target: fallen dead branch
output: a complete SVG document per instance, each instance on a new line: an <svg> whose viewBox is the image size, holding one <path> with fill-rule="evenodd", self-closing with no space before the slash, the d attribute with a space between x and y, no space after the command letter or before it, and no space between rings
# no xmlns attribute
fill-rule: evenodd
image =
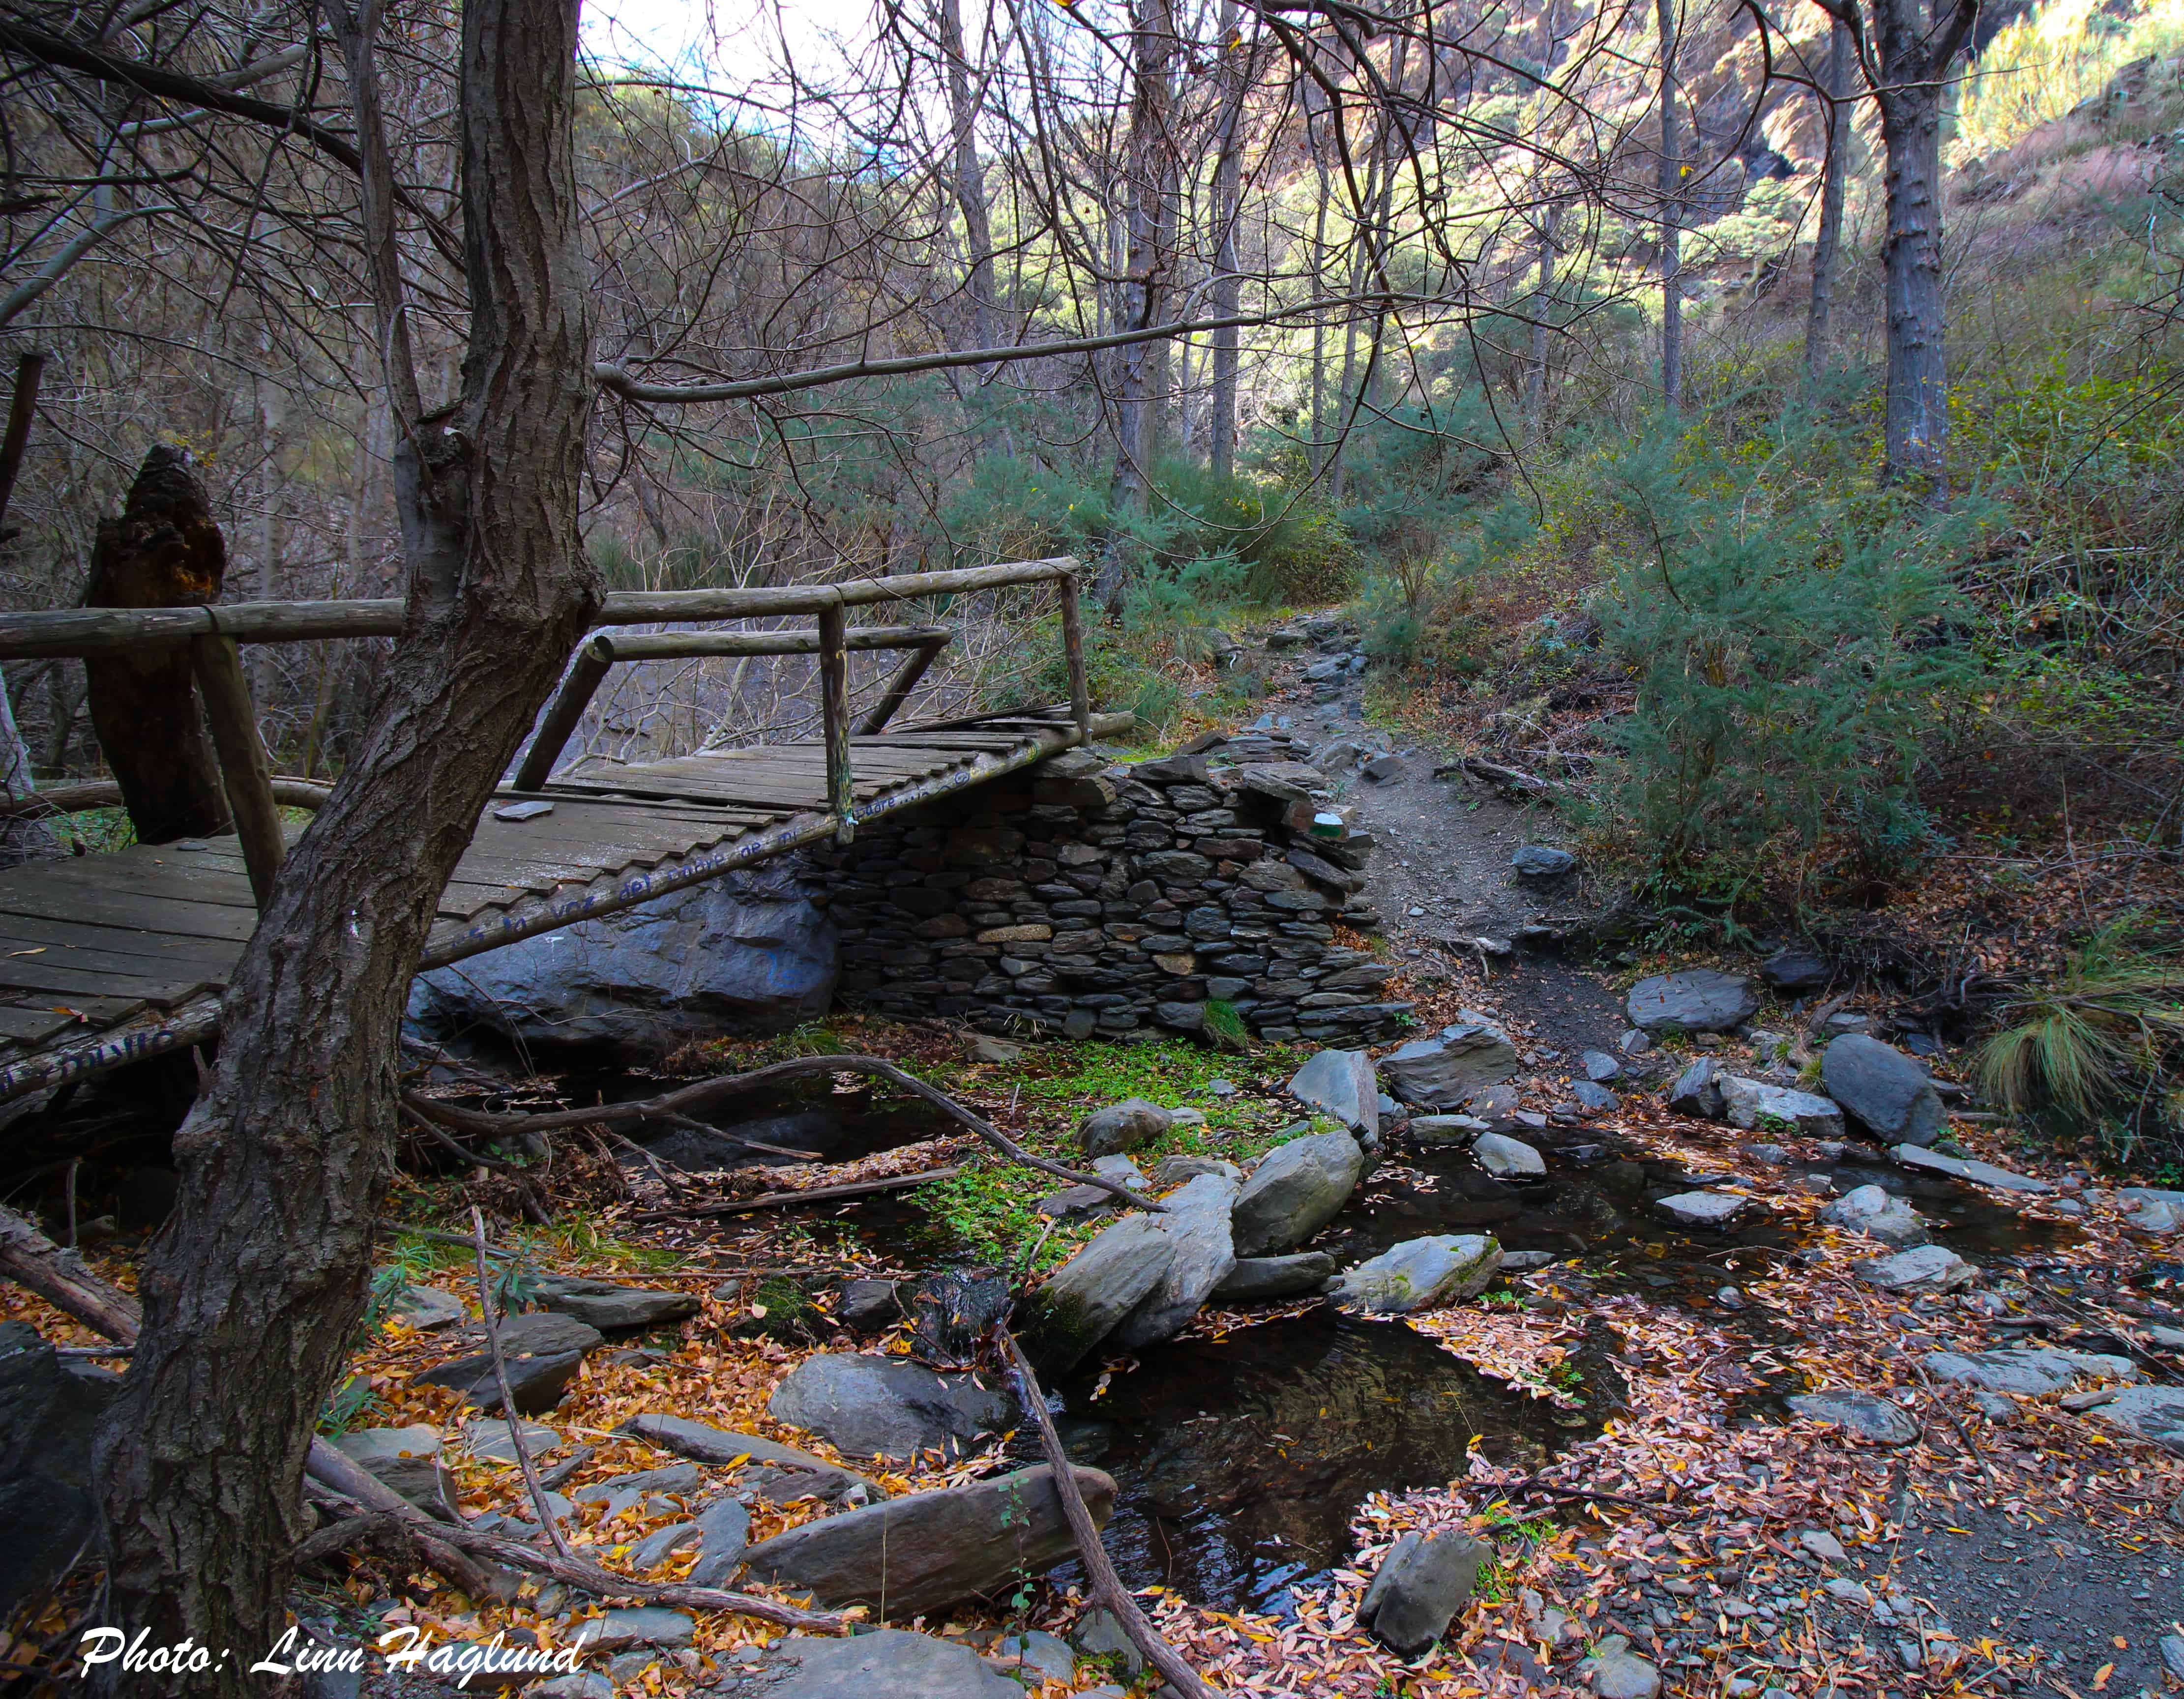
<svg viewBox="0 0 2184 1699"><path fill-rule="evenodd" d="M524 1434L522 1421L515 1407L508 1374L493 1293L482 1211L472 1206L473 1239L482 1317L509 1437L543 1530L559 1555L566 1558L573 1556L554 1513Z"/></svg>
<svg viewBox="0 0 2184 1699"><path fill-rule="evenodd" d="M1074 1478L1073 1467L1060 1440L1034 1371L1006 1324L997 1323L994 1334L1007 1353L1018 1403L1038 1427L1042 1447L1089 1579L1090 1601L1111 1612L1130 1641L1185 1699L1220 1699L1217 1693L1152 1626L1115 1571Z"/></svg>
<svg viewBox="0 0 2184 1699"><path fill-rule="evenodd" d="M911 1188L954 1177L962 1172L961 1164L844 1184L764 1194L718 1203L639 1212L630 1218L637 1223L716 1217L741 1213L766 1208L833 1200Z"/></svg>
<svg viewBox="0 0 2184 1699"><path fill-rule="evenodd" d="M1434 769L1434 777L1461 777L1479 778L1503 790L1528 797L1555 795L1571 788L1566 783L1546 779L1535 774L1474 756L1464 756Z"/></svg>
<svg viewBox="0 0 2184 1699"><path fill-rule="evenodd" d="M401 1100L411 1111L456 1131L482 1135L544 1132L567 1128L622 1125L677 1117L718 1100L756 1091L790 1079L849 1073L883 1079L932 1105L1010 1160L1074 1184L1092 1185L1135 1207L1152 1212L1165 1212L1166 1206L1095 1173L1081 1172L1040 1158L940 1090L881 1058L862 1055L838 1054L787 1059L748 1072L701 1081L643 1100L550 1111L485 1111L465 1109L405 1090Z"/></svg>

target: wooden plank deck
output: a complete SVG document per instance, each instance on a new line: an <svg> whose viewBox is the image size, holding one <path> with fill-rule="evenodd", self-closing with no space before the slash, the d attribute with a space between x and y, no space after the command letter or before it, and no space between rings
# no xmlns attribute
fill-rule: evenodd
<svg viewBox="0 0 2184 1699"><path fill-rule="evenodd" d="M0 872L0 1101L212 1037L226 981L255 927L256 913L237 839L231 836L25 866ZM437 966L582 919L606 914L831 835L824 749L816 743L754 746L635 766L588 765L558 775L538 793L497 795L442 898L422 966ZM1065 708L894 731L851 740L856 815L864 819L986 782L1074 746L1078 734ZM524 821L500 817L519 800L549 800L552 811Z"/></svg>

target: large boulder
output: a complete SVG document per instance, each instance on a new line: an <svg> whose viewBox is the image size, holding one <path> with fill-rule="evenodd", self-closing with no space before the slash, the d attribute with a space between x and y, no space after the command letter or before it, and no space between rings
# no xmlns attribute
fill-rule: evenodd
<svg viewBox="0 0 2184 1699"><path fill-rule="evenodd" d="M949 1457L960 1456L976 1438L1014 1425L1015 1406L1009 1398L987 1390L968 1375L942 1376L915 1362L862 1353L821 1353L805 1361L775 1390L767 1411L777 1421L819 1434L846 1455L907 1460L933 1450Z"/></svg>
<svg viewBox="0 0 2184 1699"><path fill-rule="evenodd" d="M0 1546L0 1622L9 1621L32 1596L42 1596L62 1577L96 1530L91 1456L93 1429L122 1384L119 1375L64 1362L53 1346L25 1322L0 1322L0 1526L15 1530Z"/></svg>
<svg viewBox="0 0 2184 1699"><path fill-rule="evenodd" d="M1401 1101L1440 1111L1457 1110L1482 1089L1513 1078L1521 1066L1511 1036L1499 1026L1482 1022L1460 1022L1443 1029L1435 1038L1409 1042L1382 1059L1378 1068L1391 1095Z"/></svg>
<svg viewBox="0 0 2184 1699"><path fill-rule="evenodd" d="M1025 1688L996 1671L970 1646L905 1630L883 1629L841 1638L791 1635L774 1644L764 1665L766 1699L1023 1699Z"/></svg>
<svg viewBox="0 0 2184 1699"><path fill-rule="evenodd" d="M1451 1530L1429 1537L1414 1532L1403 1535L1382 1560L1357 1612L1357 1619L1382 1643L1405 1657L1414 1657L1445 1634L1455 1615L1473 1596L1480 1568L1493 1557L1491 1547L1461 1531Z"/></svg>
<svg viewBox="0 0 2184 1699"><path fill-rule="evenodd" d="M1314 1055L1288 1083L1288 1092L1300 1102L1340 1122L1368 1144L1377 1141L1379 1131L1379 1089L1371 1058L1364 1050L1329 1050Z"/></svg>
<svg viewBox="0 0 2184 1699"><path fill-rule="evenodd" d="M809 1592L829 1609L865 1605L890 1618L906 1618L970 1601L992 1599L1076 1554L1050 1468L1041 1466L951 1489L912 1495L805 1524L747 1550L747 1574L793 1591ZM1073 1476L1095 1524L1103 1525L1112 1512L1116 1489L1112 1479L1095 1468L1077 1468Z"/></svg>
<svg viewBox="0 0 2184 1699"><path fill-rule="evenodd" d="M1238 1196L1238 1184L1223 1174L1201 1174L1162 1200L1167 1212L1155 1219L1175 1246L1174 1254L1160 1278L1117 1327L1112 1338L1118 1349L1134 1351L1173 1337L1183 1329L1235 1267L1236 1256L1233 1243L1232 1212Z"/></svg>
<svg viewBox="0 0 2184 1699"><path fill-rule="evenodd" d="M1173 1121L1169 1111L1141 1099L1134 1098L1091 1111L1079 1124L1077 1135L1080 1149L1087 1159L1106 1157L1138 1149L1167 1133Z"/></svg>
<svg viewBox="0 0 2184 1699"><path fill-rule="evenodd" d="M1842 1112L1830 1099L1741 1076L1728 1076L1719 1083L1727 1119L1737 1127L1752 1130L1763 1125L1780 1125L1802 1136L1817 1139L1841 1139L1845 1130Z"/></svg>
<svg viewBox="0 0 2184 1699"><path fill-rule="evenodd" d="M421 976L412 987L409 1017L428 1033L482 1028L526 1045L604 1045L632 1060L653 1060L690 1040L728 1033L771 1033L787 1030L829 1008L839 969L835 922L803 893L792 861L777 861L701 883L604 918L580 922Z"/></svg>
<svg viewBox="0 0 2184 1699"><path fill-rule="evenodd" d="M1234 1249L1238 1256L1256 1257L1289 1251L1309 1239L1331 1220L1352 1194L1363 1169L1364 1156L1355 1139L1343 1132L1301 1137L1273 1148L1261 1161L1236 1198L1233 1216Z"/></svg>
<svg viewBox="0 0 2184 1699"><path fill-rule="evenodd" d="M1330 1280L1325 1290L1337 1306L1354 1315L1403 1314L1462 1301L1483 1290L1501 1268L1502 1249L1492 1235L1435 1235L1407 1241Z"/></svg>
<svg viewBox="0 0 2184 1699"><path fill-rule="evenodd" d="M1214 1299L1226 1302L1262 1301L1319 1290L1336 1272L1335 1258L1325 1252L1301 1252L1282 1256L1238 1259L1230 1273L1215 1290Z"/></svg>
<svg viewBox="0 0 2184 1699"><path fill-rule="evenodd" d="M1709 969L1691 969L1642 979L1630 989L1626 1005L1630 1024L1649 1034L1722 1033L1735 1029L1758 1011L1758 999L1747 977Z"/></svg>
<svg viewBox="0 0 2184 1699"><path fill-rule="evenodd" d="M1832 1040L1822 1056L1822 1075L1825 1090L1857 1126L1888 1143L1925 1146L1932 1145L1946 1126L1946 1111L1927 1072L1913 1059L1881 1041L1863 1034L1847 1034Z"/></svg>
<svg viewBox="0 0 2184 1699"><path fill-rule="evenodd" d="M1177 1245L1150 1215L1133 1214L1106 1228L1077 1251L1028 1301L1023 1345L1040 1373L1051 1377L1065 1375L1106 1337L1162 1278L1176 1256Z"/></svg>

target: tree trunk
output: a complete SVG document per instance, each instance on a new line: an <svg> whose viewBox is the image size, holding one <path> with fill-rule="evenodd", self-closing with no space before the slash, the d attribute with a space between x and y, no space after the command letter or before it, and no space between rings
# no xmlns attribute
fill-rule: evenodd
<svg viewBox="0 0 2184 1699"><path fill-rule="evenodd" d="M1886 163L1887 230L1883 248L1886 302L1887 370L1885 437L1886 479L1925 484L1936 501L1945 498L1947 421L1940 182L1941 86L1937 80L1898 84L1880 95Z"/></svg>
<svg viewBox="0 0 2184 1699"><path fill-rule="evenodd" d="M410 582L407 619L354 760L288 860L225 999L223 1044L209 1085L174 1142L181 1184L175 1215L151 1246L139 1285L146 1319L136 1356L98 1446L113 1620L241 1652L271 1644L279 1623L287 1553L301 1534L299 1483L311 1433L363 1305L375 1212L392 1169L394 1047L404 1000L440 892L499 778L596 606L598 592L576 529L591 359L572 158L577 0L470 0L461 11L461 190L471 319L461 399L445 425L405 419L398 471ZM225 1695L250 1690L238 1656L209 1685Z"/></svg>
<svg viewBox="0 0 2184 1699"><path fill-rule="evenodd" d="M1549 314L1553 293L1555 242L1561 211L1560 203L1551 203L1540 217L1535 280L1531 311L1533 321L1529 328L1529 348L1524 378L1524 411L1528 428L1536 434L1543 428L1545 415L1545 388L1550 344Z"/></svg>
<svg viewBox="0 0 2184 1699"><path fill-rule="evenodd" d="M1248 52L1232 42L1237 25L1238 0L1223 0L1218 23L1220 53L1227 86L1223 105L1219 148L1213 175L1213 214L1218 224L1214 276L1210 293L1212 317L1235 317L1242 298L1236 233L1240 209L1242 105L1250 81ZM1234 476L1240 344L1238 329L1232 326L1212 333L1208 460L1216 479Z"/></svg>
<svg viewBox="0 0 2184 1699"><path fill-rule="evenodd" d="M1847 92L1852 53L1852 33L1840 20L1831 23L1829 57L1825 72L1825 113L1827 137L1819 222L1813 257L1813 275L1805 354L1808 374L1817 376L1825 361L1844 203L1848 153L1852 131L1843 103Z"/></svg>
<svg viewBox="0 0 2184 1699"><path fill-rule="evenodd" d="M1674 0L1656 0L1660 58L1659 120L1661 135L1658 173L1662 231L1659 264L1663 288L1661 382L1664 404L1672 411L1680 407L1682 387L1680 257L1681 166L1675 109L1677 34Z"/></svg>
<svg viewBox="0 0 2184 1699"><path fill-rule="evenodd" d="M92 728L118 783L138 840L156 844L226 833L232 825L214 752L203 725L187 649L178 647L86 660L85 668ZM148 453L119 518L100 522L83 602L89 607L144 608L212 604L220 595L226 567L226 543L185 450L158 443Z"/></svg>
<svg viewBox="0 0 2184 1699"><path fill-rule="evenodd" d="M971 301L970 346L981 348L999 346L1002 339L994 292L990 225L983 168L978 151L975 126L977 115L961 22L960 0L939 0L939 21L942 47L947 59L946 79L950 113L955 193L965 221L968 263L967 285Z"/></svg>

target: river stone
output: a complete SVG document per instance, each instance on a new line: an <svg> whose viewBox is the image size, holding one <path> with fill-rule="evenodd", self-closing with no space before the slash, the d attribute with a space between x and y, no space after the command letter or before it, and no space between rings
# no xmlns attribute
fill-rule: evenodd
<svg viewBox="0 0 2184 1699"><path fill-rule="evenodd" d="M1473 1596L1479 1568L1492 1556L1490 1547L1463 1533L1451 1530L1429 1538L1415 1532L1404 1534L1382 1559L1356 1615L1382 1643L1405 1657L1414 1657L1444 1635L1456 1614Z"/></svg>
<svg viewBox="0 0 2184 1699"><path fill-rule="evenodd" d="M1434 1235L1406 1241L1330 1280L1324 1289L1338 1306L1354 1315L1405 1314L1468 1299L1485 1289L1499 1270L1502 1252L1498 1241L1490 1235Z"/></svg>
<svg viewBox="0 0 2184 1699"><path fill-rule="evenodd" d="M532 1283L532 1307L570 1315L602 1331L648 1328L686 1318L697 1313L700 1306L696 1295L678 1291L632 1288L595 1280L555 1275L540 1275Z"/></svg>
<svg viewBox="0 0 2184 1699"><path fill-rule="evenodd" d="M1669 1106L1675 1112L1696 1119L1723 1120L1727 1113L1722 1071L1712 1057L1701 1057L1684 1070L1670 1089Z"/></svg>
<svg viewBox="0 0 2184 1699"><path fill-rule="evenodd" d="M442 1442L437 1428L421 1423L405 1427L365 1429L339 1435L332 1443L340 1451L406 1501L441 1520L458 1523L455 1483L441 1457ZM505 1423L497 1424L505 1438Z"/></svg>
<svg viewBox="0 0 2184 1699"><path fill-rule="evenodd" d="M1435 1038L1408 1042L1379 1061L1379 1070L1392 1094L1402 1101L1438 1111L1457 1110L1483 1089L1507 1080L1520 1070L1516 1048L1507 1032L1491 1023L1463 1022L1448 1027Z"/></svg>
<svg viewBox="0 0 2184 1699"><path fill-rule="evenodd" d="M1416 1116L1407 1123L1406 1134L1413 1143L1425 1146L1471 1145L1479 1134L1491 1131L1491 1122L1474 1114Z"/></svg>
<svg viewBox="0 0 2184 1699"><path fill-rule="evenodd" d="M1780 1122L1792 1127L1800 1136L1839 1139L1845 1131L1843 1117L1837 1105L1826 1098L1741 1076L1729 1076L1720 1082L1726 1117L1732 1124L1747 1129L1758 1128L1764 1122Z"/></svg>
<svg viewBox="0 0 2184 1699"><path fill-rule="evenodd" d="M1625 1007L1632 1025L1651 1035L1669 1033L1724 1033L1736 1028L1758 1011L1758 1000L1746 977L1709 969L1691 969L1642 979L1630 992Z"/></svg>
<svg viewBox="0 0 2184 1699"><path fill-rule="evenodd" d="M1610 1083L1621 1078L1624 1072L1624 1065L1617 1057L1605 1051L1589 1049L1582 1052L1580 1061L1588 1078L1597 1083Z"/></svg>
<svg viewBox="0 0 2184 1699"><path fill-rule="evenodd" d="M2050 1348L2027 1348L1965 1353L1942 1351L1929 1353L1925 1359L1927 1370L1940 1380L2021 1396L2041 1396L2065 1390L2084 1378L2134 1381L2140 1377L2130 1357Z"/></svg>
<svg viewBox="0 0 2184 1699"><path fill-rule="evenodd" d="M766 1663L769 1675L782 1664L790 1671L764 1689L768 1699L1023 1699L1025 1688L990 1668L978 1653L968 1646L901 1629L883 1629L841 1638L792 1635L775 1643Z"/></svg>
<svg viewBox="0 0 2184 1699"><path fill-rule="evenodd" d="M1179 1334L1235 1266L1231 1216L1240 1192L1235 1182L1219 1173L1197 1176L1162 1200L1167 1212L1154 1219L1175 1247L1175 1252L1161 1277L1117 1327L1112 1338L1116 1348L1134 1351Z"/></svg>
<svg viewBox="0 0 2184 1699"><path fill-rule="evenodd" d="M804 1524L748 1550L748 1574L791 1590L809 1591L829 1609L865 1603L892 1618L909 1618L975 1599L992 1598L1076 1554L1050 1470L1045 1465L951 1489L912 1495ZM1096 1524L1104 1525L1112 1511L1116 1484L1101 1471L1078 1467L1073 1476Z"/></svg>
<svg viewBox="0 0 2184 1699"><path fill-rule="evenodd" d="M472 1457L511 1466L519 1461L505 1418L479 1418L463 1423L465 1446ZM519 1421L525 1446L533 1457L561 1443L561 1434L549 1425Z"/></svg>
<svg viewBox="0 0 2184 1699"><path fill-rule="evenodd" d="M1365 1051L1329 1050L1315 1054L1291 1078L1286 1089L1300 1102L1341 1122L1368 1144L1378 1139L1379 1091L1370 1057Z"/></svg>
<svg viewBox="0 0 2184 1699"><path fill-rule="evenodd" d="M715 1587L724 1587L741 1567L748 1543L750 1512L736 1498L725 1496L705 1506L695 1518L700 1555L685 1585Z"/></svg>
<svg viewBox="0 0 2184 1699"><path fill-rule="evenodd" d="M1946 1126L1946 1113L1929 1075L1914 1060L1885 1043L1865 1034L1850 1033L1833 1039L1822 1055L1824 1088L1853 1123L1884 1141L1920 1146L1932 1145Z"/></svg>
<svg viewBox="0 0 2184 1699"><path fill-rule="evenodd" d="M580 1367L584 1351L603 1342L599 1331L572 1317L554 1311L502 1317L499 1329L510 1390L518 1414L537 1414L552 1407ZM489 1346L415 1376L415 1384L448 1385L460 1390L468 1401L490 1415L502 1407Z"/></svg>
<svg viewBox="0 0 2184 1699"><path fill-rule="evenodd" d="M1758 969L1762 978L1772 989L1793 994L1818 989L1827 984L1832 972L1824 960L1808 952L1784 948L1763 961Z"/></svg>
<svg viewBox="0 0 2184 1699"><path fill-rule="evenodd" d="M898 1283L893 1280L866 1278L844 1282L834 1308L837 1320L854 1332L867 1335L883 1332L906 1318L899 1293ZM1106 1200L1108 1195L1100 1192L1098 1195ZM1097 1190L1090 1188L1078 1188L1081 1190Z"/></svg>
<svg viewBox="0 0 2184 1699"><path fill-rule="evenodd" d="M1167 1110L1141 1099L1133 1098L1090 1112L1079 1124L1077 1135L1079 1146L1087 1159L1121 1154L1141 1147L1168 1132L1173 1121Z"/></svg>
<svg viewBox="0 0 2184 1699"><path fill-rule="evenodd" d="M715 1428L682 1416L644 1412L624 1420L615 1431L632 1435L655 1446L701 1462L727 1466L744 1462L810 1474L815 1478L815 1490L827 1491L836 1478L848 1486L863 1486L876 1499L888 1496L877 1482L805 1451L754 1434Z"/></svg>
<svg viewBox="0 0 2184 1699"><path fill-rule="evenodd" d="M768 1402L768 1413L779 1422L819 1434L846 1455L907 1460L934 1449L950 1457L961 1455L977 1437L1013 1424L1013 1401L983 1388L968 1375L944 1377L916 1363L867 1354L821 1353L803 1362L775 1390Z"/></svg>
<svg viewBox="0 0 2184 1699"><path fill-rule="evenodd" d="M1930 1245L1903 1251L1891 1256L1854 1262L1851 1268L1858 1278L1884 1290L1908 1293L1937 1293L1953 1290L1975 1283L1980 1275L1977 1267L1942 1246Z"/></svg>
<svg viewBox="0 0 2184 1699"><path fill-rule="evenodd" d="M1870 1394L1854 1391L1825 1391L1792 1395L1785 1401L1791 1411L1814 1419L1836 1423L1858 1437L1880 1445L1898 1446L1912 1443L1919 1437L1919 1427L1896 1405Z"/></svg>
<svg viewBox="0 0 2184 1699"><path fill-rule="evenodd" d="M2125 1224L2133 1230L2162 1237L2184 1229L2184 1190L2145 1188L2123 1188L2116 1194L2120 1206L2125 1211Z"/></svg>
<svg viewBox="0 0 2184 1699"><path fill-rule="evenodd" d="M1051 1377L1065 1375L1106 1337L1165 1275L1176 1254L1176 1242L1160 1228L1154 1216L1135 1212L1103 1230L1085 1245L1027 1301L1028 1319L1022 1344L1040 1373Z"/></svg>
<svg viewBox="0 0 2184 1699"><path fill-rule="evenodd" d="M1319 1290L1336 1272L1335 1258L1325 1252L1302 1252L1284 1256L1239 1258L1230 1273L1212 1294L1215 1300L1234 1302L1259 1301Z"/></svg>
<svg viewBox="0 0 2184 1699"><path fill-rule="evenodd" d="M420 1331L433 1331L471 1320L470 1312L462 1301L453 1295L426 1286L408 1284L400 1289L387 1306L387 1316Z"/></svg>
<svg viewBox="0 0 2184 1699"><path fill-rule="evenodd" d="M1575 868L1579 859L1568 850L1553 846L1534 844L1521 846L1511 855L1511 865L1517 876L1522 878L1542 882L1563 877Z"/></svg>
<svg viewBox="0 0 2184 1699"><path fill-rule="evenodd" d="M1486 1171L1498 1178L1518 1180L1545 1178L1546 1167L1539 1151L1529 1144L1500 1134L1488 1133L1481 1134L1472 1145L1473 1154Z"/></svg>
<svg viewBox="0 0 2184 1699"><path fill-rule="evenodd" d="M1952 1157L1914 1143L1897 1145L1890 1154L1900 1166L1939 1173L1997 1189L2035 1195L2052 1193L2054 1189L2048 1182L2014 1173L1984 1161Z"/></svg>
<svg viewBox="0 0 2184 1699"><path fill-rule="evenodd" d="M1928 1231L1922 1219L1907 1202L1891 1195L1875 1184L1856 1188L1822 1212L1823 1218L1902 1250L1930 1243Z"/></svg>
<svg viewBox="0 0 2184 1699"><path fill-rule="evenodd" d="M1741 1196L1710 1191L1691 1191L1660 1198L1654 1206L1657 1212L1685 1227L1703 1230L1714 1230L1726 1228L1747 1206L1749 1200Z"/></svg>
<svg viewBox="0 0 2184 1699"><path fill-rule="evenodd" d="M1289 1251L1309 1239L1331 1220L1351 1195L1363 1169L1364 1156L1356 1140L1345 1132L1306 1135L1277 1146L1264 1157L1237 1196L1232 1217L1234 1254L1256 1257Z"/></svg>
<svg viewBox="0 0 2184 1699"><path fill-rule="evenodd" d="M1620 1107L1622 1100L1615 1092L1591 1079L1574 1081L1570 1088L1571 1099L1582 1111L1597 1112L1614 1111Z"/></svg>
<svg viewBox="0 0 2184 1699"><path fill-rule="evenodd" d="M658 1607L609 1609L599 1619L577 1630L588 1649L603 1652L616 1652L639 1646L671 1648L688 1646L694 1640L695 1619L683 1613Z"/></svg>
<svg viewBox="0 0 2184 1699"><path fill-rule="evenodd" d="M2127 1432L2184 1454L2184 1388L2169 1385L2128 1387L2097 1407L2092 1413Z"/></svg>
<svg viewBox="0 0 2184 1699"><path fill-rule="evenodd" d="M1605 1636L1591 1656L1579 1665L1580 1674L1601 1699L1657 1699L1662 1686L1659 1669L1649 1661L1630 1652L1628 1638L1619 1634Z"/></svg>
<svg viewBox="0 0 2184 1699"><path fill-rule="evenodd" d="M479 1027L521 1044L602 1045L634 1060L654 1060L688 1041L728 1033L777 1033L826 1012L833 1000L838 969L836 923L800 887L797 864L791 859L727 873L604 918L577 922L418 978L412 985L408 1018L430 1037Z"/></svg>

